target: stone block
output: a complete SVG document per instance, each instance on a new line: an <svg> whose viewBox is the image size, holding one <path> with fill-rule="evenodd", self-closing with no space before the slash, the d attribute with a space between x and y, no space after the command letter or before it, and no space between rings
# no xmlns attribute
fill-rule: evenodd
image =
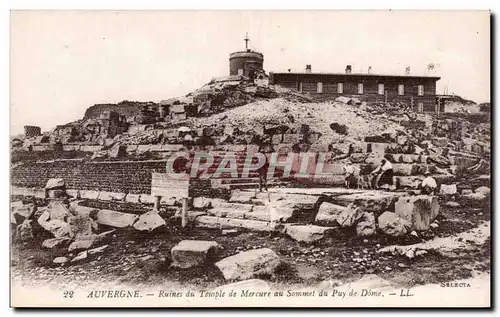
<svg viewBox="0 0 500 317"><path fill-rule="evenodd" d="M287 225L285 229L285 234L294 240L300 242L309 243L313 243L322 240L332 233L335 229L331 227L322 227L314 225Z"/></svg>
<svg viewBox="0 0 500 317"><path fill-rule="evenodd" d="M409 231L411 227L411 223L405 219L401 218L395 213L387 211L378 217L378 221L379 229L385 234L391 236L398 237L406 235Z"/></svg>
<svg viewBox="0 0 500 317"><path fill-rule="evenodd" d="M156 229L166 225L165 221L155 210L151 210L139 216L137 220L133 225L133 227L137 230L150 232Z"/></svg>
<svg viewBox="0 0 500 317"><path fill-rule="evenodd" d="M273 275L280 262L278 255L272 250L268 248L257 249L243 252L223 259L215 264L222 273L226 280L245 280L254 278L263 275Z"/></svg>
<svg viewBox="0 0 500 317"><path fill-rule="evenodd" d="M133 225L138 218L138 216L134 214L125 213L109 210L100 210L97 214L97 223L113 227L120 228L125 228Z"/></svg>
<svg viewBox="0 0 500 317"><path fill-rule="evenodd" d="M204 265L209 260L214 257L218 249L218 244L214 241L188 240L183 240L178 244L171 249L172 266L177 267L184 268L190 268L196 266Z"/></svg>
<svg viewBox="0 0 500 317"><path fill-rule="evenodd" d="M411 226L409 229L419 231L428 230L432 221L437 217L440 208L437 197L424 195L419 196L401 197L395 204L395 211L396 215L409 222Z"/></svg>

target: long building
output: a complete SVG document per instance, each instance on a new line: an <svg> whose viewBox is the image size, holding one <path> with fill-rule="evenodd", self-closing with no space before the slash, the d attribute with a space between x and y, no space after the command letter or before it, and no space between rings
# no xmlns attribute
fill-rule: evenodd
<svg viewBox="0 0 500 317"><path fill-rule="evenodd" d="M429 76L397 75L389 75L362 73L352 73L352 67L348 64L344 73L313 73L311 70L311 65L306 65L305 72L297 72L269 73L269 83L297 90L301 92L317 95L322 95L335 97L339 96L354 97L362 101L373 102L403 102L414 106L415 111L422 112L437 112L436 83L441 77ZM441 105L441 112L445 105Z"/></svg>

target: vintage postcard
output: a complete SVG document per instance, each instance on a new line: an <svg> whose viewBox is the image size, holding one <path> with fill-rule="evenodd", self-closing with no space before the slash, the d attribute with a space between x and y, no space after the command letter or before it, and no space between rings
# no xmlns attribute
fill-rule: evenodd
<svg viewBox="0 0 500 317"><path fill-rule="evenodd" d="M491 307L491 196L490 11L11 11L10 153L11 307Z"/></svg>

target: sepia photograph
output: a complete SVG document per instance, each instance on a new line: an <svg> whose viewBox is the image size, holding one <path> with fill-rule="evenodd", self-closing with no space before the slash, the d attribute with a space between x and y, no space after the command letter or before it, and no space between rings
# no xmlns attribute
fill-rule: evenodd
<svg viewBox="0 0 500 317"><path fill-rule="evenodd" d="M10 130L10 307L346 307L355 308L378 307L491 308L491 147L491 12L486 10L413 10L317 11L255 10L143 10L11 10L10 15Z"/></svg>

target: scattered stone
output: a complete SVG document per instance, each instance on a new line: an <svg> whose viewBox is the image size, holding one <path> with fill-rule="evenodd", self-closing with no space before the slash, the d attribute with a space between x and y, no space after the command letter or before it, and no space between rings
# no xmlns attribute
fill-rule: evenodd
<svg viewBox="0 0 500 317"><path fill-rule="evenodd" d="M315 224L327 226L338 226L337 219L341 213L347 210L347 207L326 202L323 202L320 206L317 214L315 220Z"/></svg>
<svg viewBox="0 0 500 317"><path fill-rule="evenodd" d="M472 194L474 192L470 189L463 189L461 193L461 194L465 196L466 195Z"/></svg>
<svg viewBox="0 0 500 317"><path fill-rule="evenodd" d="M196 266L202 265L208 261L217 252L218 246L217 242L213 241L187 240L183 240L178 244L171 249L172 262L172 266L177 267L184 268L188 268Z"/></svg>
<svg viewBox="0 0 500 317"><path fill-rule="evenodd" d="M406 268L409 266L403 263L398 263L398 266L402 268Z"/></svg>
<svg viewBox="0 0 500 317"><path fill-rule="evenodd" d="M222 235L227 236L234 236L238 234L238 230L236 229L224 229L226 230L222 230Z"/></svg>
<svg viewBox="0 0 500 317"><path fill-rule="evenodd" d="M138 220L133 225L136 230L142 231L146 231L150 232L158 228L166 225L166 223L164 219L160 216L159 215L157 211L153 210L151 210L139 216Z"/></svg>
<svg viewBox="0 0 500 317"><path fill-rule="evenodd" d="M67 262L68 260L68 258L66 257L56 257L53 261L54 264L63 264Z"/></svg>
<svg viewBox="0 0 500 317"><path fill-rule="evenodd" d="M490 195L490 188L489 188L485 186L482 186L478 188L475 191L475 193L480 193L486 196Z"/></svg>
<svg viewBox="0 0 500 317"><path fill-rule="evenodd" d="M71 229L71 236L74 236L76 240L84 237L93 235L94 231L97 231L98 227L97 223L88 215L84 215L79 214L68 218L68 223Z"/></svg>
<svg viewBox="0 0 500 317"><path fill-rule="evenodd" d="M393 269L391 267L387 266L385 268L386 271L390 271Z"/></svg>
<svg viewBox="0 0 500 317"><path fill-rule="evenodd" d="M100 210L97 214L97 223L113 227L120 228L125 228L133 225L135 221L140 217L134 214L125 213L109 210Z"/></svg>
<svg viewBox="0 0 500 317"><path fill-rule="evenodd" d="M65 188L65 183L64 179L60 178L52 178L48 180L46 184L45 189L49 190Z"/></svg>
<svg viewBox="0 0 500 317"><path fill-rule="evenodd" d="M211 205L211 201L209 198L203 197L195 197L193 200L193 207L197 209L207 209L212 207Z"/></svg>
<svg viewBox="0 0 500 317"><path fill-rule="evenodd" d="M456 184L448 185L445 184L441 184L440 190L440 194L443 195L455 195L457 192L457 188Z"/></svg>
<svg viewBox="0 0 500 317"><path fill-rule="evenodd" d="M411 223L407 220L401 218L395 213L387 211L382 214L378 219L379 229L384 233L388 235L397 237L401 236L406 235L411 227Z"/></svg>
<svg viewBox="0 0 500 317"><path fill-rule="evenodd" d="M415 256L422 256L428 253L426 250L419 250L415 251Z"/></svg>
<svg viewBox="0 0 500 317"><path fill-rule="evenodd" d="M31 223L32 221L27 219L25 220L24 220L22 224L18 225L16 229L16 236L18 241L23 242L28 242L33 240L34 238L33 231Z"/></svg>
<svg viewBox="0 0 500 317"><path fill-rule="evenodd" d="M417 238L420 236L418 234L414 229L411 233L410 231L410 235L411 235Z"/></svg>
<svg viewBox="0 0 500 317"><path fill-rule="evenodd" d="M460 205L459 203L452 201L447 202L445 205L451 207L459 207Z"/></svg>
<svg viewBox="0 0 500 317"><path fill-rule="evenodd" d="M334 230L333 228L316 226L314 225L289 225L291 226L286 226L285 230L285 234L286 234L293 239L299 242L310 243L316 242L321 240L324 238Z"/></svg>
<svg viewBox="0 0 500 317"><path fill-rule="evenodd" d="M395 203L395 214L411 223L411 228L418 231L424 230L428 230L431 222L436 218L439 213L439 208L440 208L437 197L424 195L418 196L402 197Z"/></svg>
<svg viewBox="0 0 500 317"><path fill-rule="evenodd" d="M49 212L50 216L50 220L57 220L66 221L68 217L74 216L73 215L65 205L63 205L61 201L50 201L47 207L47 212Z"/></svg>
<svg viewBox="0 0 500 317"><path fill-rule="evenodd" d="M431 223L430 226L431 228L435 229L439 227L439 225L438 224L434 222L435 223Z"/></svg>
<svg viewBox="0 0 500 317"><path fill-rule="evenodd" d="M223 259L215 264L222 273L226 280L242 280L254 278L263 275L272 275L281 262L277 254L272 250L268 248L263 248L254 250L241 252L240 253Z"/></svg>
<svg viewBox="0 0 500 317"><path fill-rule="evenodd" d="M364 212L360 220L356 225L356 231L358 236L370 236L375 234L376 232L376 228L375 217L373 213L368 212Z"/></svg>
<svg viewBox="0 0 500 317"><path fill-rule="evenodd" d="M107 245L103 245L103 246L96 248L88 250L88 254L91 255L92 255L96 254L101 253L109 246Z"/></svg>
<svg viewBox="0 0 500 317"><path fill-rule="evenodd" d="M68 237L61 237L59 238L55 238L47 239L43 241L42 246L44 248L51 249L62 246L63 245L67 243L72 240Z"/></svg>
<svg viewBox="0 0 500 317"><path fill-rule="evenodd" d="M87 251L83 251L81 252L75 257L70 261L72 262L78 262L86 259L88 255L88 252Z"/></svg>

